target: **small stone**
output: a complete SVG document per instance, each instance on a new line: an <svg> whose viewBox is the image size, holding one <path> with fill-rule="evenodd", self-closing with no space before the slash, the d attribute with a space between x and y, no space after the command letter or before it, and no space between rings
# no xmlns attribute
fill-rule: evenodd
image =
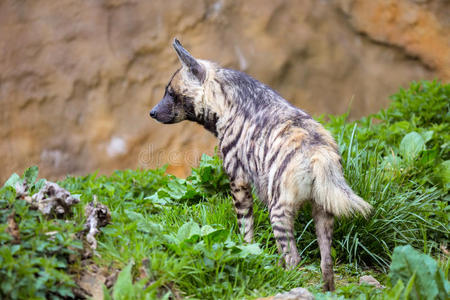
<svg viewBox="0 0 450 300"><path fill-rule="evenodd" d="M360 285L364 283L375 286L377 288L382 289L385 287L378 282L373 276L369 275L363 275L365 276L361 276L360 279L359 283Z"/></svg>
<svg viewBox="0 0 450 300"><path fill-rule="evenodd" d="M103 291L103 284L106 278L101 274L95 272L85 271L80 278L77 283L80 288L85 292L86 296L92 297L92 299L102 299L104 298Z"/></svg>
<svg viewBox="0 0 450 300"><path fill-rule="evenodd" d="M278 294L273 297L273 300L314 300L314 298L313 294L306 289L305 288L297 287L299 288L295 288L288 292Z"/></svg>

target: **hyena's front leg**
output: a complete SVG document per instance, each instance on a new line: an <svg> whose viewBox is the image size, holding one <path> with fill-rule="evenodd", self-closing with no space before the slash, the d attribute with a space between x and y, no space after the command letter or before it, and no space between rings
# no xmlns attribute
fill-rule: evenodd
<svg viewBox="0 0 450 300"><path fill-rule="evenodd" d="M281 253L283 257L287 268L292 268L298 265L301 259L299 254L297 248L294 236L294 223L296 214L296 210L279 201L274 201L275 203L270 207L269 212L270 219L279 252Z"/></svg>
<svg viewBox="0 0 450 300"><path fill-rule="evenodd" d="M253 239L253 200L250 185L244 183L236 180L231 182L231 191L234 205L237 217L237 222L241 232L244 236L244 240L249 243L251 243Z"/></svg>
<svg viewBox="0 0 450 300"><path fill-rule="evenodd" d="M321 267L324 284L323 289L326 291L333 291L335 288L334 284L333 267L333 263L331 255L331 248L333 229L334 220L334 216L326 211L318 205L313 204L312 214L315 224L315 228L317 239L319 245L321 257Z"/></svg>

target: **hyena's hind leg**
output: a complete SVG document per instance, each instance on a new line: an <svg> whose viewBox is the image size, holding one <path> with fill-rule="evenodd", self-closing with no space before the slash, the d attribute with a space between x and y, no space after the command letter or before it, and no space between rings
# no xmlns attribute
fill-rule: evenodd
<svg viewBox="0 0 450 300"><path fill-rule="evenodd" d="M230 183L233 202L237 217L237 222L240 230L243 235L246 242L251 243L253 240L254 232L253 225L254 221L253 214L253 200L250 185L238 180L235 180Z"/></svg>
<svg viewBox="0 0 450 300"><path fill-rule="evenodd" d="M312 211L313 217L315 224L315 228L317 239L319 245L321 257L321 267L324 284L323 289L326 291L332 291L335 289L334 282L333 267L333 263L331 255L331 248L333 229L334 220L334 216L326 211L318 205L313 203Z"/></svg>
<svg viewBox="0 0 450 300"><path fill-rule="evenodd" d="M285 265L288 268L292 268L298 265L301 259L297 249L296 242L294 236L294 226L295 218L297 214L297 209L280 202L277 202L270 206L269 211L270 220L272 225L273 232L276 240L277 246L279 251L282 255L284 259Z"/></svg>

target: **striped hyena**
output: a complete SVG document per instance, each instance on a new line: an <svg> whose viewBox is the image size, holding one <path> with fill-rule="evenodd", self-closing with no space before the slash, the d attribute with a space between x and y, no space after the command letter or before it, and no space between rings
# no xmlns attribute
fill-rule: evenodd
<svg viewBox="0 0 450 300"><path fill-rule="evenodd" d="M366 217L372 207L353 192L344 179L338 147L330 133L303 111L295 107L266 85L241 72L223 68L212 62L194 59L176 39L173 44L182 66L174 73L165 90L164 98L150 111L151 117L165 124L171 124L186 120L194 121L202 125L219 139L219 148L224 168L230 179L231 191L239 226L247 243L253 240L253 209L252 184L260 200L268 205L270 219L278 248L283 256L286 267L294 267L301 261L294 238L294 222L299 209L307 200L311 203L316 233L321 255L321 266L325 290L333 290L334 286L331 253L330 255L334 217L361 213Z"/></svg>

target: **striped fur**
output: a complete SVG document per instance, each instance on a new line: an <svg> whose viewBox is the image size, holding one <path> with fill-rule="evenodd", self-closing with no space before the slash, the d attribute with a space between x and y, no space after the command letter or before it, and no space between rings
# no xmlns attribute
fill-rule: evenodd
<svg viewBox="0 0 450 300"><path fill-rule="evenodd" d="M253 185L259 199L267 204L271 222L277 245L287 267L295 267L301 260L295 243L294 230L294 221L300 207L306 202L310 202L313 208L313 213L321 256L321 264L326 290L334 290L332 262L330 253L334 216L348 216L359 213L365 216L369 214L371 206L355 194L347 184L343 176L338 148L330 133L306 113L291 104L270 88L244 73L238 71L222 68L214 63L193 58L175 39L174 47L180 59L182 66L173 76L167 86L164 98L150 113L153 118L167 124L188 120L197 122L217 136L224 168L230 178L232 195L239 225L246 241L251 242L253 238L253 201L251 191Z"/></svg>

